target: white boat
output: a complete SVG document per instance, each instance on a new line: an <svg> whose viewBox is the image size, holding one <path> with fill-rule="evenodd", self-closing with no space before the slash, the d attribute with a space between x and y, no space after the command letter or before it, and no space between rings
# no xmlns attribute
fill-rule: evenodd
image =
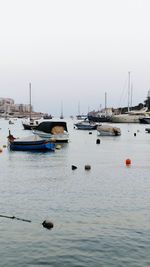
<svg viewBox="0 0 150 267"><path fill-rule="evenodd" d="M37 130L33 130L33 133L38 135L39 136L43 139L48 139L52 140L56 142L68 142L69 140L69 134L67 129L67 125L66 122L58 121L43 121L45 122L41 122L36 129Z"/></svg>
<svg viewBox="0 0 150 267"><path fill-rule="evenodd" d="M145 115L135 114L120 114L118 115L112 115L111 122L116 123L139 123L141 118L145 117Z"/></svg>
<svg viewBox="0 0 150 267"><path fill-rule="evenodd" d="M112 125L100 125L96 127L98 128L97 129L98 135L103 136L120 136L121 134L121 132L120 128L111 126Z"/></svg>
<svg viewBox="0 0 150 267"><path fill-rule="evenodd" d="M85 120L78 122L74 124L75 128L79 129L80 130L96 130L97 126L98 125L94 122L89 122L89 121L85 119Z"/></svg>
<svg viewBox="0 0 150 267"><path fill-rule="evenodd" d="M140 118L144 118L142 117L146 116L146 108L144 108L140 110L131 110L132 106L131 103L132 105L132 88L130 88L130 72L128 72L128 112L124 114L114 115L112 115L111 121L114 123L138 123L140 122ZM130 100L130 96L131 94L131 98Z"/></svg>

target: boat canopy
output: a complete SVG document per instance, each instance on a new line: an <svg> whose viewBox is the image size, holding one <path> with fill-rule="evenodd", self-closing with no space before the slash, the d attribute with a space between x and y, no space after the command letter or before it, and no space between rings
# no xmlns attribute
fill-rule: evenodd
<svg viewBox="0 0 150 267"><path fill-rule="evenodd" d="M66 122L56 121L47 121L45 122L41 122L36 129L38 131L42 131L42 132L54 134L59 133L63 133L64 131L68 132L67 127L67 126Z"/></svg>

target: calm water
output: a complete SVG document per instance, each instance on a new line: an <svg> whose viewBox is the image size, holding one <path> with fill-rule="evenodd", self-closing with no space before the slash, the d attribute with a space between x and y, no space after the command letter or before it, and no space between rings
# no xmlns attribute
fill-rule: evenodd
<svg viewBox="0 0 150 267"><path fill-rule="evenodd" d="M31 223L8 219L0 217L0 265L9 267L42 266L87 266L142 267L150 267L150 158L150 134L145 133L146 125L134 124L120 124L122 135L118 137L100 137L101 143L96 145L97 134L95 130L91 136L88 131L81 131L73 129L73 121L68 119L68 128L70 135L70 142L55 152L47 153L9 152L5 147L0 155L0 214L18 217L31 220ZM15 125L9 125L7 120L0 119L0 148L5 144L9 127L15 136L27 136L31 132L22 130L21 120L15 121ZM54 228L50 231L43 228L41 224L46 218L54 221ZM130 158L133 164L129 167L125 166L125 158ZM86 163L91 165L91 171L83 170ZM74 171L70 170L72 163L79 168Z"/></svg>

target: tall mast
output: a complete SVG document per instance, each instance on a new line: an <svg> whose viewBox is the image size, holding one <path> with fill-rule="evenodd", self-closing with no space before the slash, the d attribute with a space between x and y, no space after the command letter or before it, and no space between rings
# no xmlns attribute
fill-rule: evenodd
<svg viewBox="0 0 150 267"><path fill-rule="evenodd" d="M133 92L133 83L131 83L131 103L130 106L132 110L132 104Z"/></svg>
<svg viewBox="0 0 150 267"><path fill-rule="evenodd" d="M61 100L61 113L60 118L63 119L64 118L63 113L63 102Z"/></svg>
<svg viewBox="0 0 150 267"><path fill-rule="evenodd" d="M105 91L105 111L107 107L107 93Z"/></svg>
<svg viewBox="0 0 150 267"><path fill-rule="evenodd" d="M107 111L107 93L105 91L105 114Z"/></svg>
<svg viewBox="0 0 150 267"><path fill-rule="evenodd" d="M31 104L31 83L29 83L29 98L30 112L30 121L31 119L31 113L32 109Z"/></svg>
<svg viewBox="0 0 150 267"><path fill-rule="evenodd" d="M78 115L80 115L80 102L78 102Z"/></svg>
<svg viewBox="0 0 150 267"><path fill-rule="evenodd" d="M130 72L128 72L128 113L130 109Z"/></svg>

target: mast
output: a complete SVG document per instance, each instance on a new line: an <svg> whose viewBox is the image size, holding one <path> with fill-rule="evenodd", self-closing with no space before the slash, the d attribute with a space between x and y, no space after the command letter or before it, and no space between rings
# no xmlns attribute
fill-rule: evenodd
<svg viewBox="0 0 150 267"><path fill-rule="evenodd" d="M130 70L128 73L128 113L130 109Z"/></svg>
<svg viewBox="0 0 150 267"><path fill-rule="evenodd" d="M78 102L78 115L80 115L80 102Z"/></svg>
<svg viewBox="0 0 150 267"><path fill-rule="evenodd" d="M63 113L63 102L61 100L61 113L60 118L63 119L64 118Z"/></svg>
<svg viewBox="0 0 150 267"><path fill-rule="evenodd" d="M107 113L107 93L105 91L105 113Z"/></svg>
<svg viewBox="0 0 150 267"><path fill-rule="evenodd" d="M31 113L32 109L31 104L31 83L29 83L29 99L30 113L30 122L31 120Z"/></svg>
<svg viewBox="0 0 150 267"><path fill-rule="evenodd" d="M131 83L131 102L130 107L132 111L132 104L133 92L133 83Z"/></svg>

